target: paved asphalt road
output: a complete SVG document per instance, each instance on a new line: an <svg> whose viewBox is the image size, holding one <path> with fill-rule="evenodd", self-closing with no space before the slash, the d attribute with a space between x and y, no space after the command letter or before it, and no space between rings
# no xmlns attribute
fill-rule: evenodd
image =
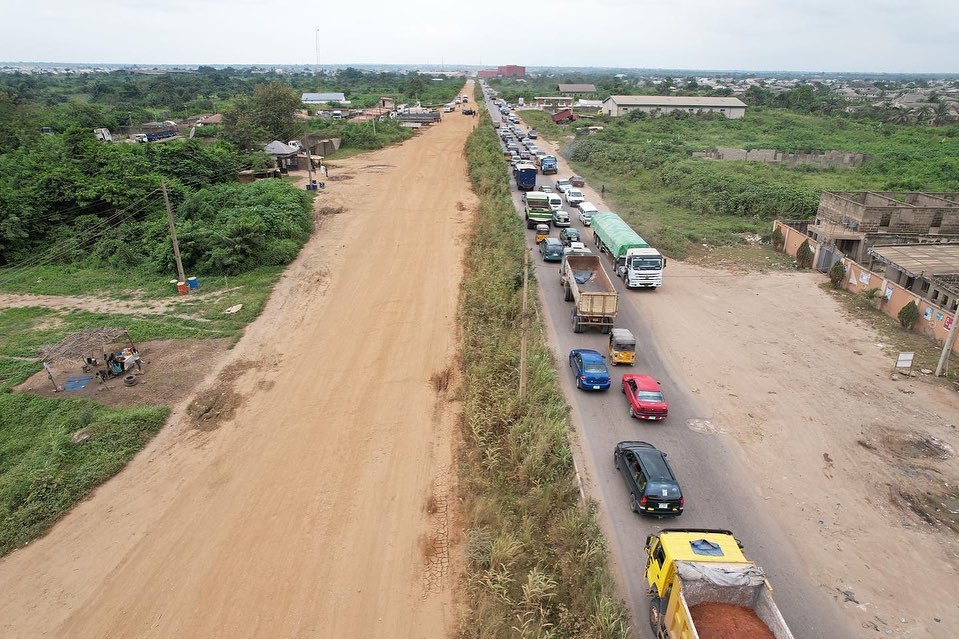
<svg viewBox="0 0 959 639"><path fill-rule="evenodd" d="M613 279L622 300L615 325L631 329L638 341L636 366L611 369L614 384L608 393L576 390L566 357L571 349L583 347L605 352L608 336L590 328L583 334L573 334L569 321L572 304L564 301L557 263L544 263L533 241L533 231L526 231L550 338L557 355L563 387L572 408L572 418L580 440L575 455L584 477L587 492L601 503L602 522L608 535L617 578L633 615L638 636L650 637L644 567L644 543L647 535L665 527L723 528L733 531L744 546L746 555L767 569L776 600L797 639L840 639L857 636L835 602L822 590L790 542L790 535L768 514L746 467L748 463L734 442L721 435L691 429L689 422L710 417L690 391L696 380L679 377L668 368L641 314L643 296L657 294L650 290L627 290L620 279ZM614 468L612 452L617 441L645 439L666 453L684 491L687 506L682 517L657 519L637 516L630 510L624 482ZM622 373L647 372L659 379L669 404L669 417L663 422L642 422L629 418L620 386ZM579 224L575 209L570 211L574 229L578 228L588 247L597 254L590 231ZM560 171L556 176L538 176L538 184L549 184L572 173L559 155ZM513 187L513 199L522 217L521 194ZM603 254L604 268L612 275L612 260ZM536 142L547 153L556 151L546 142ZM589 198L601 210L610 210L597 198ZM486 103L491 113L498 115L497 107ZM669 286L668 263L663 286Z"/></svg>

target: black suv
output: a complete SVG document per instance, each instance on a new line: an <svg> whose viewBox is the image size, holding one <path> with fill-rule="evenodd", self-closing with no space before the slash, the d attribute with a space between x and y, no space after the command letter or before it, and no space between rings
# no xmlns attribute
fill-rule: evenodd
<svg viewBox="0 0 959 639"><path fill-rule="evenodd" d="M678 516L682 514L684 506L684 499L679 485L666 459L666 454L645 441L624 441L617 444L614 451L614 462L617 470L621 473L629 493L630 508L635 512L659 516Z"/></svg>

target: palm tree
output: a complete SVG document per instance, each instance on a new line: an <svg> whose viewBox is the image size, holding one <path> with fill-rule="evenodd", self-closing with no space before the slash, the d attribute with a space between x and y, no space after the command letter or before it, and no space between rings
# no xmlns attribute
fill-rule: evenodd
<svg viewBox="0 0 959 639"><path fill-rule="evenodd" d="M938 101L932 111L932 117L929 123L934 126L940 126L952 119L952 109L951 105L943 101Z"/></svg>
<svg viewBox="0 0 959 639"><path fill-rule="evenodd" d="M894 107L891 113L887 118L888 122L896 124L908 124L911 120L911 115L909 111L901 107Z"/></svg>
<svg viewBox="0 0 959 639"><path fill-rule="evenodd" d="M928 123L932 119L932 115L933 111L929 106L924 106L916 110L915 117L917 122L924 122Z"/></svg>

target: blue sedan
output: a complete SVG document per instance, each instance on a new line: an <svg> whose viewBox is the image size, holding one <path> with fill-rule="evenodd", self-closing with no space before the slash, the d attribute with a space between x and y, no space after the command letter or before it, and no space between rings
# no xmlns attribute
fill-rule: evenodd
<svg viewBox="0 0 959 639"><path fill-rule="evenodd" d="M608 390L612 384L606 364L602 355L598 351L587 349L573 349L569 355L569 363L575 375L575 380L577 388L585 390Z"/></svg>

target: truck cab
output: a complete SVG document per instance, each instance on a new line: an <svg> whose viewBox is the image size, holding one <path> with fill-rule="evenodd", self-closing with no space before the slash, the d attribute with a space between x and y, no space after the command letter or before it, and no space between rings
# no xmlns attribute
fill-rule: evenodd
<svg viewBox="0 0 959 639"><path fill-rule="evenodd" d="M660 254L658 250L651 248L631 248L626 251L626 255L617 265L617 275L622 278L628 288L657 288L661 286L663 281L663 270L666 264L666 258Z"/></svg>

